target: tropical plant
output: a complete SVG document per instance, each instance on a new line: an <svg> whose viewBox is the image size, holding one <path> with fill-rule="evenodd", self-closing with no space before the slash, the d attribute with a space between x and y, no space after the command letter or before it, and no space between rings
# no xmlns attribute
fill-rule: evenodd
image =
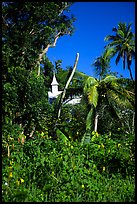
<svg viewBox="0 0 137 204"><path fill-rule="evenodd" d="M123 122L121 118L121 109L123 106L125 111L125 108L133 108L134 95L132 92L128 91L119 84L119 80L117 77L113 76L106 76L104 79L100 80L100 81L92 77L89 77L86 82L84 88L84 93L87 97L88 99L88 103L91 105L90 110L87 116L86 125L86 132L82 140L82 144L84 141L88 142L90 141L91 133L94 130L96 133L98 126L98 121L99 117L104 114L104 111L107 107L111 114L112 114L112 118L116 117L122 126Z"/></svg>
<svg viewBox="0 0 137 204"><path fill-rule="evenodd" d="M131 30L131 24L130 22L127 26L126 23L119 23L118 26L118 28L115 27L111 30L113 31L117 34L113 35L109 35L105 37L105 41L110 41L110 42L106 47L106 49L112 49L113 47L113 52L112 56L113 56L117 55L116 60L116 66L122 57L123 63L123 68L124 70L127 63L127 65L128 71L129 69L131 79L133 80L133 74L132 76L131 66L132 60L135 56L135 36L133 32Z"/></svg>
<svg viewBox="0 0 137 204"><path fill-rule="evenodd" d="M110 70L109 71L110 65L110 58L111 58L113 53L113 49L106 49L101 56L97 57L92 65L93 67L94 65L95 71L95 75L99 76L99 80L104 77L108 74Z"/></svg>
<svg viewBox="0 0 137 204"><path fill-rule="evenodd" d="M127 202L135 201L135 141L134 137L126 138L123 142L112 139L110 135L101 135L94 132L91 144L82 146L77 142L72 141L70 142L63 137L62 133L58 132L62 136L56 141L54 141L42 133L34 133L34 140L29 140L22 144L15 140L14 148L11 152L10 157L3 155L2 168L3 177L2 182L2 201L5 202L70 202L88 202L86 201L101 202L112 202L116 201ZM18 136L18 131L16 133ZM8 132L6 134L10 135Z"/></svg>

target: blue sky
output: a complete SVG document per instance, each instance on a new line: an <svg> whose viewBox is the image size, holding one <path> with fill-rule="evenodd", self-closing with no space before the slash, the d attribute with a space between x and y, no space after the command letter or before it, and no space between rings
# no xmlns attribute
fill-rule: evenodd
<svg viewBox="0 0 137 204"><path fill-rule="evenodd" d="M110 34L114 34L111 29L115 26L116 28L119 22L132 23L132 32L136 33L135 32L135 2L75 2L70 8L70 13L74 15L77 19L74 24L75 30L74 34L71 36L64 36L57 41L56 47L49 49L47 56L53 64L57 60L62 59L62 67L66 69L66 66L73 66L77 51L80 55L78 64L77 69L91 76L95 76L94 69L91 65L97 57L101 55L104 49L104 47L107 43L103 41L105 37ZM123 71L122 62L121 60L116 67L115 59L111 59L111 71L117 71L121 74L126 78L130 78L129 72L127 69ZM135 64L134 60L131 66L133 75L135 77Z"/></svg>

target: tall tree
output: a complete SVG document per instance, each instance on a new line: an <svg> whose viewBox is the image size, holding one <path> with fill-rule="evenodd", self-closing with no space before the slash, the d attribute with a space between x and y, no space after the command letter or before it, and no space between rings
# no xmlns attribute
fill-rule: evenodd
<svg viewBox="0 0 137 204"><path fill-rule="evenodd" d="M127 67L130 73L130 76L133 81L133 77L131 69L132 58L133 59L135 55L135 36L133 32L131 30L131 24L126 25L126 23L119 23L118 26L118 28L115 27L111 30L115 32L115 35L109 35L105 37L105 41L110 41L110 42L106 47L106 49L110 49L110 48L114 50L112 56L118 55L116 57L116 66L122 57L123 63L123 69L125 69L127 63Z"/></svg>
<svg viewBox="0 0 137 204"><path fill-rule="evenodd" d="M75 20L73 16L67 16L64 11L68 12L68 8L73 3L69 2L56 2L58 3L52 2L2 2L2 31L3 35L2 39L3 47L3 64L5 72L4 71L5 75L7 70L6 68L10 65L16 66L21 65L27 69L32 71L36 67L38 70L38 75L40 72L39 66L44 56L47 52L49 48L55 46L58 38L64 35L71 35L73 32L73 24L74 20Z"/></svg>
<svg viewBox="0 0 137 204"><path fill-rule="evenodd" d="M45 88L45 84L50 84L47 78L44 83L44 75L36 76L40 74L40 64L45 64L45 70L47 66L47 73L49 80L51 72L50 72L53 68L45 56L46 53L50 47L55 46L57 39L65 35L71 35L74 29L73 27L74 17L67 13L69 7L73 3L69 2L2 2L2 56L3 64L2 62L3 70L2 68L3 86L3 123L8 126L9 122L11 125L18 124L24 128L26 134L32 135L31 132L35 128L37 130L43 127L49 119L47 115L50 111L49 105L48 103L47 88ZM41 120L38 119L41 114Z"/></svg>

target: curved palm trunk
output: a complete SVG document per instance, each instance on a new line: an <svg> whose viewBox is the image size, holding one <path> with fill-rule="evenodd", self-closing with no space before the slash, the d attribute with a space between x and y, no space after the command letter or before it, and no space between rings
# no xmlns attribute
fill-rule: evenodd
<svg viewBox="0 0 137 204"><path fill-rule="evenodd" d="M78 52L76 58L75 62L74 67L70 76L66 84L61 97L59 110L58 111L58 116L57 116L59 120L60 116L62 107L63 101L65 97L66 91L68 87L70 82L72 79L76 69L79 57L79 53Z"/></svg>

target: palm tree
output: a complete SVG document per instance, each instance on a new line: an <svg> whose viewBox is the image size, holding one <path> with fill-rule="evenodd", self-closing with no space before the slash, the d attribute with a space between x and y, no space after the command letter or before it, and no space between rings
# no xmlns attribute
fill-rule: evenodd
<svg viewBox="0 0 137 204"><path fill-rule="evenodd" d="M110 66L110 58L112 57L113 53L114 52L112 48L108 49L105 49L104 53L100 56L96 58L94 63L91 65L95 67L95 74L99 76L99 80L103 77L105 77L109 70Z"/></svg>
<svg viewBox="0 0 137 204"><path fill-rule="evenodd" d="M89 143L90 141L91 132L93 131L97 132L98 124L98 119L103 113L105 108L109 106L114 115L118 118L121 119L120 114L120 107L122 106L131 108L134 94L132 92L128 91L123 87L121 86L119 82L119 78L110 75L99 81L93 77L89 77L86 82L84 88L84 93L87 97L88 98L88 102L90 105L90 110L87 116L86 123L86 131L83 138L82 139L82 144L85 143Z"/></svg>
<svg viewBox="0 0 137 204"><path fill-rule="evenodd" d="M123 69L125 69L125 65L127 64L127 67L130 73L130 76L133 81L132 71L131 73L131 68L132 58L135 57L135 38L134 40L135 35L131 31L131 24L126 25L126 23L119 23L118 26L118 28L115 27L111 30L113 31L117 34L113 35L109 35L103 40L107 41L111 41L110 42L106 47L106 49L114 48L113 49L113 56L117 55L116 60L116 66L122 57L123 63Z"/></svg>

